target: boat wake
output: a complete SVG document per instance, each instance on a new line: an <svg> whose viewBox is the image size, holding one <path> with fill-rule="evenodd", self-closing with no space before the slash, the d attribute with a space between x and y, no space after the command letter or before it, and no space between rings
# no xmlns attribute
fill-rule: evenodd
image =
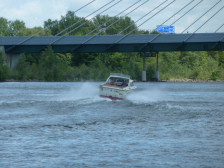
<svg viewBox="0 0 224 168"><path fill-rule="evenodd" d="M106 99L102 99L99 95L99 89L98 85L95 85L91 83L85 83L81 85L82 86L71 88L70 90L63 94L63 96L59 98L59 101L73 101L78 103L79 104L86 104L98 102L103 101Z"/></svg>
<svg viewBox="0 0 224 168"><path fill-rule="evenodd" d="M103 98L99 96L99 85L97 85L93 83L88 82L78 86L76 86L61 94L57 101L71 101L75 103L80 105L87 104L103 102L113 102L115 101L108 98ZM168 95L167 95L165 91L163 91L153 88L154 89L150 89L136 90L129 95L127 96L125 100L131 102L132 104L139 105L151 105L160 102L164 101L168 101L170 100ZM121 102L123 101L121 100L115 100Z"/></svg>
<svg viewBox="0 0 224 168"><path fill-rule="evenodd" d="M146 104L144 105L150 104L148 105L160 102L169 100L169 96L166 93L166 92L156 89L145 89L143 90L137 91L137 90L130 94L126 99L134 104L140 105L142 104Z"/></svg>

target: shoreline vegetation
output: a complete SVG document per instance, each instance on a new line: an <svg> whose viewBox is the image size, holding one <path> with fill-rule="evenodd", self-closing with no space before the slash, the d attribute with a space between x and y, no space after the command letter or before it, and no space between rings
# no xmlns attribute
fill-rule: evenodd
<svg viewBox="0 0 224 168"><path fill-rule="evenodd" d="M105 81L111 72L121 72L129 75L136 81L141 81L141 76L143 68L143 60L140 53L67 53L63 54L59 53L54 53L50 46L40 53L30 54L22 54L17 66L11 69L6 65L9 60L5 58L3 53L0 50L0 81L20 81L18 82L26 81L30 82L41 81L54 82L93 81ZM199 51L197 52L159 52L159 64L160 80L168 82L224 82L224 51ZM0 17L0 36L30 36L44 29L47 29L38 35L41 36L53 36L60 32L74 23L79 22L78 26L85 23L83 26L70 34L76 36L85 35L105 23L109 25L117 20L117 23L107 29L100 29L100 35L112 35L117 34L130 25L132 25L122 34L126 34L132 30L136 29L132 34L154 34L158 32L151 32L147 30L140 30L130 17L111 17L107 15L99 15L92 20L87 20L81 17L76 16L73 11L68 11L66 15L61 17L59 20L53 20L49 19L44 22L44 26L42 27L27 28L24 22L19 20L11 21L4 18ZM156 58L152 57L153 58L146 58L146 67L147 81L155 81L156 62ZM99 32L93 32L93 35Z"/></svg>
<svg viewBox="0 0 224 168"><path fill-rule="evenodd" d="M216 81L208 80L196 80L198 81L194 80L168 80L166 81L134 81L137 82L141 82L145 83L150 82L148 83L152 82L156 82L171 83L224 83L224 79L223 81L221 80ZM29 83L29 82L31 83L36 82L34 83L41 82L39 83L44 82L50 82L48 81L23 81L11 80L7 80L5 81L0 81L0 83ZM75 82L73 83L80 82L106 82L104 81L95 81L89 80L91 81L59 81L62 82ZM54 81L51 83L53 83L58 81Z"/></svg>
<svg viewBox="0 0 224 168"><path fill-rule="evenodd" d="M197 79L190 79L186 78L178 79L172 78L168 80L158 80L160 81L154 80L149 80L145 81L139 80L134 80L134 82L141 82L145 83L150 82L171 82L176 83L174 82L181 83L210 83L215 82L219 83L220 82L224 82L224 80L213 80L209 79L205 80ZM37 80L30 80L32 79L27 80L23 80L7 79L9 80L1 81L0 80L0 84L2 82L105 82L105 80L90 80L92 79L86 80L70 81L53 81Z"/></svg>
<svg viewBox="0 0 224 168"><path fill-rule="evenodd" d="M182 78L184 79L177 79L161 80L158 81L152 80L143 81L139 80L140 81L134 80L134 82L141 82L145 83L150 82L171 82L176 83L174 82L181 83L210 83L215 82L219 83L224 82L224 80L197 80ZM7 82L5 83L10 82L104 82L106 81L100 80L88 80L72 81L49 81L33 80L20 80L8 79L10 80L0 81L0 83Z"/></svg>

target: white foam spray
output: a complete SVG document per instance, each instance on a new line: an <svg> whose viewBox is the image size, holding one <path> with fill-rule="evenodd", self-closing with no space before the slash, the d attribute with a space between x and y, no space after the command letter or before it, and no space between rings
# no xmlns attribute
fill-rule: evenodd
<svg viewBox="0 0 224 168"><path fill-rule="evenodd" d="M139 91L135 91L127 97L127 101L128 100L135 104L151 104L156 103L162 101L168 100L168 96L167 96L165 91L163 91L153 88L155 89L147 89Z"/></svg>
<svg viewBox="0 0 224 168"><path fill-rule="evenodd" d="M62 97L59 99L62 101L78 101L82 102L81 104L91 103L101 101L105 99L100 98L99 95L99 89L98 85L94 85L93 83L86 82L88 83L84 83L79 87L75 87L71 88L69 92L64 93Z"/></svg>

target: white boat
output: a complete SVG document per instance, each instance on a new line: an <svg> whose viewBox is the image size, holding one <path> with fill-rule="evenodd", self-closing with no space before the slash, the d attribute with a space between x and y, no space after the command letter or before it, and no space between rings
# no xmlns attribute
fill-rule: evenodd
<svg viewBox="0 0 224 168"><path fill-rule="evenodd" d="M104 84L100 85L100 96L103 97L109 98L113 100L117 100L116 99L120 100L125 99L135 88L136 90L136 86L134 86L134 84L133 80L131 80L129 75L127 75L120 73L111 73L110 75Z"/></svg>

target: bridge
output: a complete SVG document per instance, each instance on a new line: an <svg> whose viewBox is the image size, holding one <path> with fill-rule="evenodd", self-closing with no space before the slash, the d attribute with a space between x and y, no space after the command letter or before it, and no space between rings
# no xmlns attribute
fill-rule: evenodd
<svg viewBox="0 0 224 168"><path fill-rule="evenodd" d="M224 33L199 33L197 34L159 34L125 35L116 35L94 36L54 36L32 37L0 37L0 42L2 50L10 57L10 67L14 66L18 61L20 53L38 53L44 50L48 46L52 46L54 52L59 53L70 53L89 52L87 53L96 52L157 52L157 66L156 77L159 81L158 60L158 52L161 51L224 51ZM143 67L142 77L142 81L146 81L146 72ZM145 64L145 59L143 57L144 61Z"/></svg>
<svg viewBox="0 0 224 168"><path fill-rule="evenodd" d="M178 0L165 0L152 3L148 12L118 33L114 35L100 35L102 31L106 30L113 25L118 23L121 18L129 15L142 6L146 5L149 0L141 1L143 0L138 0L113 17L121 17L117 20L110 19L106 21L98 27L90 32L81 36L75 36L70 34L75 31L87 23L89 19L92 19L122 2L122 0L111 0L91 13L84 18L86 21L82 23L81 19L70 25L53 36L36 36L39 34L49 28L49 27L44 28L43 30L29 37L21 36L0 37L0 48L6 56L10 58L10 66L14 66L18 60L21 53L38 53L44 50L47 46L51 46L55 53L81 53L86 52L90 53L115 52L140 52L144 53L149 52L155 52L157 56L157 71L158 69L158 52L163 51L224 51L224 33L219 31L224 25L222 22L213 33L197 33L199 29L200 29L219 13L224 9L223 0L218 0L207 6L206 4L203 4L204 0L190 0L189 2L185 2L178 10L171 8ZM168 27L158 34L141 34L133 35L134 31L147 22L152 20L155 16L170 8L171 10L172 16L163 16L156 20L158 21L162 18L167 19L162 23L158 23L158 29L168 22ZM179 34L172 33L168 34L165 33L171 26L178 22L191 12L196 9L199 14L201 9L204 12L188 26ZM191 33L185 33L193 25L202 19L204 23L200 25L196 30ZM93 0L73 12L76 13L97 0ZM130 31L129 28L134 25L137 27ZM140 21L145 18L147 19L141 23L137 24ZM62 36L66 31L69 36ZM98 13L94 17L90 18L94 13ZM176 21L170 23L173 17ZM203 8L198 8L201 4ZM123 33L129 29L128 33ZM157 29L153 29L154 33ZM205 10L203 9L205 5L206 6ZM125 16L121 14L126 13ZM205 22L203 20L206 16ZM107 7L107 9L102 9ZM208 13L213 13L212 15ZM51 27L55 25L50 25Z"/></svg>
<svg viewBox="0 0 224 168"><path fill-rule="evenodd" d="M93 36L54 36L32 37L0 37L0 44L4 49L5 53L9 54L32 53L38 53L44 50L48 46L52 46L53 50L57 53L70 53L89 52L87 53L96 52L148 52L171 51L224 51L224 33L197 33L195 34L152 34L130 35L115 35Z"/></svg>
<svg viewBox="0 0 224 168"><path fill-rule="evenodd" d="M90 14L84 17L85 21L80 20L76 21L53 36L38 37L37 35L49 28L54 26L55 23L46 28L30 37L18 37L14 36L10 37L0 37L0 46L4 53L10 55L24 53L34 53L41 52L47 46L52 46L53 50L58 53L99 52L148 52L171 51L222 51L223 49L224 33L220 33L218 32L224 25L217 26L213 33L196 33L224 9L223 1L219 0L215 1L208 5L204 0L190 0L185 2L174 0L163 0L160 2L151 2L150 6L144 14L144 15L139 18L129 25L116 35L100 35L102 31L106 30L115 24L119 24L119 20L123 17L125 17L131 14L140 8L146 6L150 0L136 0L113 17L119 17L118 20L111 18L90 32L81 36L63 36L64 33L70 34L87 24L88 20L96 19L96 17L109 10L114 8L115 6L122 5L122 0L108 0L107 2L101 5L97 6L95 10L90 9ZM163 34L171 27L180 21L192 11L196 11L201 14L188 26L179 34ZM163 29L160 34L131 35L141 26L159 16L160 14L158 21L165 19L162 23L157 23L157 27L152 31L158 31L158 29L163 28L164 23L169 23L167 28ZM205 21L192 33L184 33L191 27L205 18ZM73 12L75 13L93 4L97 0L92 0L82 6ZM165 11L171 11L171 15L166 17L163 13ZM177 4L181 5L178 10L174 8ZM133 25L136 25L135 29L129 30ZM141 23L138 22L144 19L146 20ZM173 17L175 21L171 23ZM128 33L123 33L129 29ZM122 10L124 4L121 7Z"/></svg>

